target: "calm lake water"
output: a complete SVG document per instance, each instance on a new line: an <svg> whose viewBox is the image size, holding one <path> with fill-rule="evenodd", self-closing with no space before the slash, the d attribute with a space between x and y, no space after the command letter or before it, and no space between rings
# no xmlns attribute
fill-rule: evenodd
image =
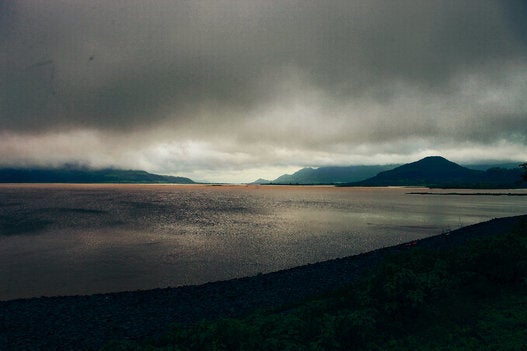
<svg viewBox="0 0 527 351"><path fill-rule="evenodd" d="M0 185L0 300L41 296L86 294L195 284L257 274L359 253L436 234L493 218L527 213L527 197L511 196L458 196L412 195L406 193L425 189L260 186L100 185ZM509 192L527 194L527 190L513 190Z"/></svg>

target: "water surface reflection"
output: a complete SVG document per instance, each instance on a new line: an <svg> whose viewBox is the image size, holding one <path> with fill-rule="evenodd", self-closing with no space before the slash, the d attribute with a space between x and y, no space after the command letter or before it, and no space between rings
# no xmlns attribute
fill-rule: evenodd
<svg viewBox="0 0 527 351"><path fill-rule="evenodd" d="M142 289L200 283L255 274L358 253L439 233L492 218L527 213L527 197L407 195L408 190L400 188L363 188L240 186L113 185L0 185L0 299L48 295L66 295Z"/></svg>

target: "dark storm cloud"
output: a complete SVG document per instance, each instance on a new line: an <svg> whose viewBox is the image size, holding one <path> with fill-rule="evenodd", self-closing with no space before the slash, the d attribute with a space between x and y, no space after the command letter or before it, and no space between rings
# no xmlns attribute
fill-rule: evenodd
<svg viewBox="0 0 527 351"><path fill-rule="evenodd" d="M0 131L12 135L42 135L72 131L92 130L111 135L148 130L144 137L150 140L196 140L218 145L227 154L251 144L257 155L270 144L288 149L326 152L382 142L419 139L488 143L508 138L525 145L527 108L524 102L527 91L527 7L523 1L380 1L158 1L0 0Z"/></svg>
<svg viewBox="0 0 527 351"><path fill-rule="evenodd" d="M3 47L2 88L4 92L2 127L10 129L46 128L61 125L118 128L151 124L152 120L179 117L195 110L197 104L217 103L230 108L248 108L260 103L284 67L294 66L303 72L309 82L345 99L351 94L377 94L379 99L385 98L384 85L397 80L409 81L426 89L450 89L449 82L459 73L483 71L495 63L521 58L526 49L514 39L514 29L522 31L525 25L511 20L512 28L508 27L506 15L517 15L517 11L507 10L500 2L478 1L469 2L449 1L423 3L414 1L332 2L244 2L238 1L184 2L158 1L146 3L137 1L15 1L3 19L9 24L2 26Z"/></svg>

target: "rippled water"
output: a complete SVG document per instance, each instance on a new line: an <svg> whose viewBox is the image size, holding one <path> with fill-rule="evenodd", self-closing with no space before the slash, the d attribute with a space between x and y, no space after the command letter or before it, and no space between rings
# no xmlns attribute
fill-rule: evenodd
<svg viewBox="0 0 527 351"><path fill-rule="evenodd" d="M350 255L431 235L493 218L527 213L527 197L493 196L453 196L409 195L406 188L358 188L255 186L99 185L0 185L0 299L40 296L83 294L196 284L272 271L318 261Z"/></svg>

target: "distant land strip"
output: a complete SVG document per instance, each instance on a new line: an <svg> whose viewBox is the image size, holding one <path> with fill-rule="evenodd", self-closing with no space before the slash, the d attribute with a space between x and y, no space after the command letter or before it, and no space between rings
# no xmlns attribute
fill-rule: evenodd
<svg viewBox="0 0 527 351"><path fill-rule="evenodd" d="M193 180L185 177L153 174L142 170L127 170L107 168L105 169L94 169L65 166L61 168L0 168L0 183L80 183L95 184L99 183L132 184L196 184Z"/></svg>
<svg viewBox="0 0 527 351"><path fill-rule="evenodd" d="M412 195L449 195L470 196L527 196L527 193L466 193L452 192L446 193L426 192L409 192L405 194Z"/></svg>

